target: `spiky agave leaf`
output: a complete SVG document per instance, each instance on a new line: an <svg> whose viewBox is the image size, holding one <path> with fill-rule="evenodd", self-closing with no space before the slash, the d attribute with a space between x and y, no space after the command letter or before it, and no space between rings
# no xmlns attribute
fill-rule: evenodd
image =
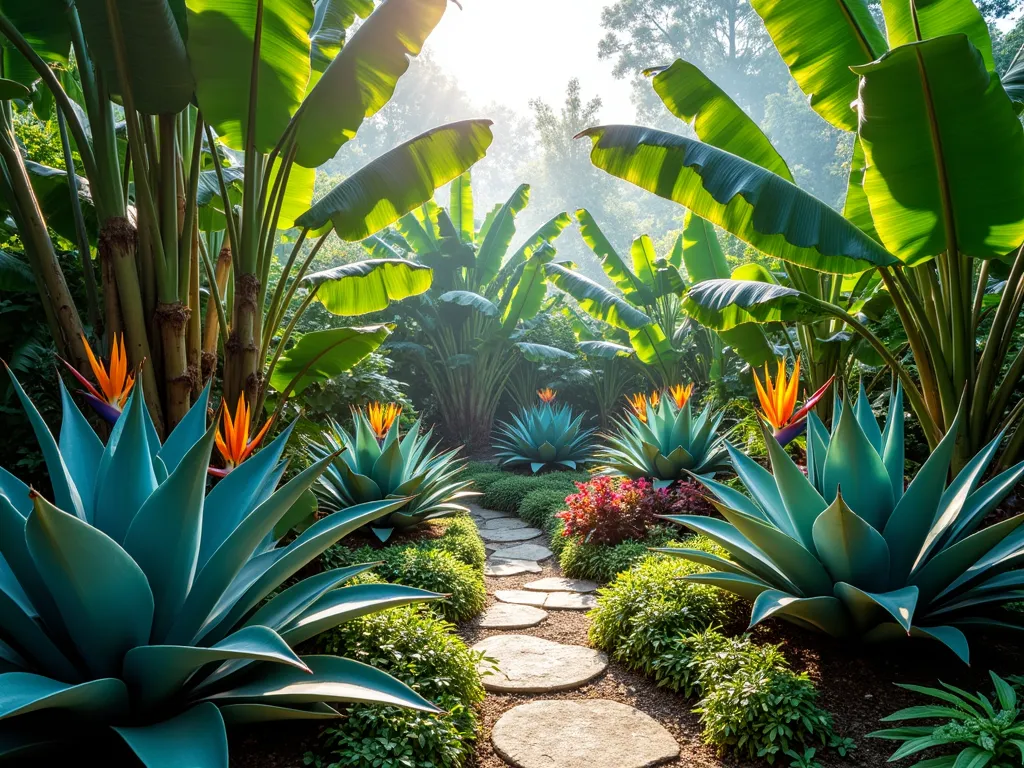
<svg viewBox="0 0 1024 768"><path fill-rule="evenodd" d="M576 469L592 461L594 428L582 429L583 414L575 415L568 405L555 405L545 402L513 414L510 422L499 422L495 446L500 464L506 467L528 465L535 474L546 467Z"/></svg>
<svg viewBox="0 0 1024 768"><path fill-rule="evenodd" d="M607 473L624 475L632 479L647 478L653 479L655 487L664 487L676 481L688 479L690 474L711 476L729 466L724 444L724 437L717 432L723 416L721 411L715 412L709 405L694 419L691 401L687 400L682 408L677 407L672 397L662 397L656 407L646 403L645 422L634 411L617 420L615 431L606 436L606 446L598 453L598 460L605 465Z"/></svg>
<svg viewBox="0 0 1024 768"><path fill-rule="evenodd" d="M751 625L774 616L836 636L859 636L871 641L923 636L941 642L967 663L970 651L964 630L973 627L1023 628L998 611L1001 605L1024 598L1024 514L982 528L985 516L1008 494L1024 474L1024 461L980 485L1002 438L1001 434L948 482L948 473L963 412L904 491L903 394L898 388L892 397L887 423L880 429L862 386L857 402L839 405L831 433L812 411L808 416L806 476L770 433L765 435L772 467L771 473L729 445L730 457L748 495L708 479L700 479L716 498L726 522L692 515L667 518L711 537L729 552L731 559L715 571L686 578L736 592L753 603ZM680 557L696 559L691 551L669 550Z"/></svg>
<svg viewBox="0 0 1024 768"><path fill-rule="evenodd" d="M329 512L336 512L354 505L384 499L403 499L388 517L373 521L372 529L384 541L394 530L412 527L432 519L468 510L455 502L478 494L467 490L472 481L458 478L465 468L465 463L457 458L459 448L441 452L431 444L433 429L421 434L421 422L417 421L402 438L399 433L399 423L394 419L382 440L378 440L369 419L360 411L353 411L354 428L351 434L332 419L324 434L324 444L311 444L307 450L316 461L335 456L319 479L315 489L321 508Z"/></svg>
<svg viewBox="0 0 1024 768"><path fill-rule="evenodd" d="M276 592L307 563L352 530L396 511L405 499L383 499L354 506L318 521L286 545L273 532L335 457L333 452L277 489L284 468L281 459L290 428L206 492L207 472L216 431L207 428L205 394L162 446L155 436L138 382L104 446L69 397L63 397L64 417L58 445L15 380L15 388L36 427L56 492L52 502L0 470L0 759L49 746L69 733L88 741L104 732L127 743L145 766L185 765L220 768L227 765L226 723L338 717L332 703L371 702L435 711L434 706L393 677L346 658L299 657L292 647L349 619L397 605L441 598L437 594L395 585L344 585L367 565L321 573ZM38 729L46 715L61 716L61 728Z"/></svg>

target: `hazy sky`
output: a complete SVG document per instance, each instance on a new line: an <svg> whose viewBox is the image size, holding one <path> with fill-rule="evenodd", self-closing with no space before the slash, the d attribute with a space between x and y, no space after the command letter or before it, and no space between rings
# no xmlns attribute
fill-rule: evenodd
<svg viewBox="0 0 1024 768"><path fill-rule="evenodd" d="M597 45L603 34L600 24L601 9L610 3L599 0L461 0L463 11L451 2L443 19L427 41L426 49L474 101L482 105L496 101L525 112L530 98L539 97L556 107L562 102L568 81L575 76L580 79L586 100L600 94L604 104L600 116L602 122L633 122L635 118L628 81L614 79L611 74L612 62L598 60Z"/></svg>

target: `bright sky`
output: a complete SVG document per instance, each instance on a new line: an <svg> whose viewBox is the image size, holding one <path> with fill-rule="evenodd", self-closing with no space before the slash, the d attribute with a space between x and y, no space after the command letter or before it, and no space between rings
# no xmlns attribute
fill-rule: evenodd
<svg viewBox="0 0 1024 768"><path fill-rule="evenodd" d="M634 122L635 114L630 99L630 87L627 81L612 78L612 61L597 59L597 43L604 36L600 24L601 9L610 3L603 0L461 0L463 11L451 2L443 19L427 41L426 49L473 100L481 105L497 101L524 113L531 98L540 97L557 109L563 101L567 82L574 77L580 78L585 100L599 94L605 103L600 115L602 123Z"/></svg>

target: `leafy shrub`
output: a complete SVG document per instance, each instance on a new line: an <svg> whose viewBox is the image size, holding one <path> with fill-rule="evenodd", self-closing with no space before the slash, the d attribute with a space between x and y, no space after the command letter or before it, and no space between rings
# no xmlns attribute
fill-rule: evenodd
<svg viewBox="0 0 1024 768"><path fill-rule="evenodd" d="M732 751L749 758L762 758L772 765L779 756L799 757L809 748L834 743L831 715L817 704L817 689L805 673L795 674L791 670L777 645L758 645L744 638L715 639L700 649L692 651L693 663L699 670L697 683L703 690L703 697L695 710L700 714L704 740L723 752Z"/></svg>
<svg viewBox="0 0 1024 768"><path fill-rule="evenodd" d="M523 499L518 510L518 516L535 527L546 528L550 520L566 507L566 495L560 490L549 488L539 488L528 493Z"/></svg>
<svg viewBox="0 0 1024 768"><path fill-rule="evenodd" d="M449 600L434 602L431 608L451 621L461 621L472 617L482 611L486 602L486 591L482 570L463 562L450 552L431 546L412 545L386 547L380 550L367 546L354 550L335 548L327 560L328 565L333 568L359 563L379 561L373 571L385 581L450 595Z"/></svg>
<svg viewBox="0 0 1024 768"><path fill-rule="evenodd" d="M504 473L504 477L487 485L481 503L486 508L512 513L516 513L526 496L533 491L543 488L563 491L567 495L575 492L575 482L583 482L589 479L589 474L584 472L560 472L536 476L532 476Z"/></svg>
<svg viewBox="0 0 1024 768"><path fill-rule="evenodd" d="M666 512L658 512L658 514L683 515L687 514L702 515L715 515L715 509L708 499L706 491L700 486L692 481L682 483L677 483L667 490L668 496L667 504L670 511Z"/></svg>
<svg viewBox="0 0 1024 768"><path fill-rule="evenodd" d="M462 514L456 516L435 521L433 525L443 529L444 533L439 537L432 539L424 539L417 544L422 548L442 550L451 554L464 563L482 570L486 557L485 546L474 522L468 515Z"/></svg>
<svg viewBox="0 0 1024 768"><path fill-rule="evenodd" d="M590 639L596 647L608 651L616 660L653 676L656 662L685 633L724 622L734 601L713 587L682 581L680 577L707 570L703 567L688 562L648 552L637 565L622 573L607 587L598 592L597 606L591 613ZM662 671L658 683L677 691L689 692L691 685L687 675L672 676L664 667L658 666ZM714 545L705 539L691 537L685 544L691 548L713 549ZM616 551L622 546L606 550Z"/></svg>
<svg viewBox="0 0 1024 768"><path fill-rule="evenodd" d="M400 766L404 768L451 768L464 765L472 753L478 725L474 707L484 699L484 692L476 666L482 655L471 650L451 632L452 626L419 610L401 608L348 622L341 631L326 634L320 643L321 651L344 655L387 671L417 691L437 702L447 713L439 715L423 715L388 707L351 706L344 726L327 728L323 733L321 749L327 756L307 755L306 763L322 768L378 768L382 766Z"/></svg>
<svg viewBox="0 0 1024 768"><path fill-rule="evenodd" d="M509 473L499 469L493 464L486 462L472 461L467 464L463 477L467 479L472 479L474 484L474 490L483 491L492 483L509 476Z"/></svg>
<svg viewBox="0 0 1024 768"><path fill-rule="evenodd" d="M610 582L619 574L631 568L650 554L650 548L668 545L673 537L673 532L662 526L656 526L649 530L645 539L641 541L628 540L614 546L586 543L580 539L564 536L564 526L554 529L558 536L552 535L551 549L559 556L561 568L567 577L588 579L604 583Z"/></svg>
<svg viewBox="0 0 1024 768"><path fill-rule="evenodd" d="M991 768L1009 768L1024 762L1024 712L1019 705L1018 693L1010 683L990 671L995 690L995 702L979 692L976 697L944 684L944 690L899 684L899 687L925 695L942 703L911 707L883 718L883 723L932 718L944 720L942 724L911 727L904 726L873 732L869 737L904 742L889 760L894 761L934 747L945 746L954 748L936 756L933 765L984 766Z"/></svg>
<svg viewBox="0 0 1024 768"><path fill-rule="evenodd" d="M647 479L617 481L605 475L577 485L578 492L566 497L566 510L558 514L565 523L565 535L580 538L587 543L614 545L629 539L643 539L647 532L658 520L657 515L670 513L667 491L656 491Z"/></svg>

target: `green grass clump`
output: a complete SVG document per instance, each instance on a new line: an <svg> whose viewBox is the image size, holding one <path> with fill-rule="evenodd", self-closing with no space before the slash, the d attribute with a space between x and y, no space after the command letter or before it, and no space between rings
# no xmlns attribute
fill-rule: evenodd
<svg viewBox="0 0 1024 768"><path fill-rule="evenodd" d="M591 476L585 472L553 472L535 476L504 473L505 477L488 485L480 502L483 507L516 514L527 495L534 491L541 489L555 490L563 493L563 501L565 496L576 492L576 482L585 482Z"/></svg>
<svg viewBox="0 0 1024 768"><path fill-rule="evenodd" d="M562 490L550 488L539 488L529 492L523 499L518 509L518 516L535 527L545 528L553 517L565 508L565 501L566 495Z"/></svg>
<svg viewBox="0 0 1024 768"><path fill-rule="evenodd" d="M473 490L484 492L491 483L508 476L508 473L501 470L494 464L474 461L468 463L462 477L466 479L472 479L474 483Z"/></svg>
<svg viewBox="0 0 1024 768"><path fill-rule="evenodd" d="M391 707L356 705L349 707L344 725L325 728L316 752L306 756L307 764L320 768L378 768L382 766L400 766L404 768L461 768L471 757L479 728L475 708L485 696L476 667L482 655L468 648L452 631L453 626L412 605L353 620L324 635L319 642L320 650L366 663L391 674L446 711L442 714L434 715Z"/></svg>

